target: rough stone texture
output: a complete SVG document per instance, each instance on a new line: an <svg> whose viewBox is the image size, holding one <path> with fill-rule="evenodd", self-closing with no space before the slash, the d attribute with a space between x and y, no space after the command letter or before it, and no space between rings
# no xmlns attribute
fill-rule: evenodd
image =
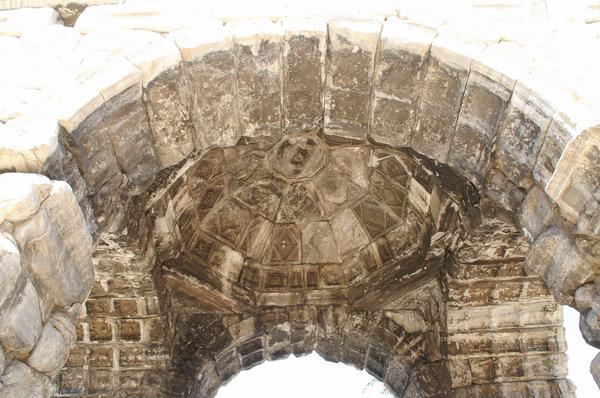
<svg viewBox="0 0 600 398"><path fill-rule="evenodd" d="M328 26L329 40L329 55L326 79L325 104L325 135L344 140L363 140L367 137L374 62L381 29L380 23L347 20L330 22Z"/></svg>
<svg viewBox="0 0 600 398"><path fill-rule="evenodd" d="M167 167L177 163L193 151L195 147L194 142L195 132L191 114L191 98L189 90L189 85L185 80L183 68L178 66L165 72L148 84L148 88L144 90L144 100L152 133L153 142L156 154L162 166Z"/></svg>
<svg viewBox="0 0 600 398"><path fill-rule="evenodd" d="M69 181L86 222L61 184L10 173L0 175L0 229L2 233L0 286L12 286L0 294L0 325L10 325L10 345L20 340L18 351L3 342L5 376L21 380L9 395L50 396L50 378L27 367L51 368L32 355L42 330L54 328L66 337L69 327L55 320L63 312L74 318L91 284L89 232L104 245L95 255L95 264L109 264L98 277L80 322L78 343L60 381L65 396L211 396L238 372L268 360L317 350L323 357L364 368L403 396L572 396L572 388L566 380L559 311L538 278L542 279L557 301L574 305L582 312L581 330L590 343L599 344L597 233L600 229L598 158L600 116L596 53L579 50L598 47L595 5L570 6L551 1L487 4L456 3L451 6L408 1L401 4L345 5L343 13L318 3L307 12L285 1L265 11L259 4L236 8L220 3L176 4L129 1L122 5L86 7L71 29L60 25L59 14L72 23L65 9L17 10L0 14L0 87L0 171L37 172ZM27 325L13 311L35 284L41 322L23 339L14 337ZM161 299L161 312L149 315L142 304ZM532 246L526 249L510 225L517 223ZM27 188L4 189L20 178ZM515 330L520 332L518 349L513 346ZM293 22L277 15L305 17ZM499 336L490 343L485 333Z"/></svg>
<svg viewBox="0 0 600 398"><path fill-rule="evenodd" d="M600 387L600 353L595 356L595 357L591 364L590 369L591 372L597 385Z"/></svg>
<svg viewBox="0 0 600 398"><path fill-rule="evenodd" d="M54 182L43 176L13 173L4 173L0 177L5 187L11 187L0 194L0 270L0 283L2 287L0 298L0 341L2 348L0 356L0 397L50 397L53 393L51 377L56 376L67 358L75 333L75 328L70 314L77 311L71 306L85 299L93 281L91 257L91 239L82 213L70 187L65 182Z"/></svg>
<svg viewBox="0 0 600 398"><path fill-rule="evenodd" d="M411 138L416 121L416 113L425 74L429 48L435 35L434 31L401 22L395 18L389 18L383 26L376 73L374 80L374 94L375 98L371 110L371 125L369 137L380 143L388 144L396 147L403 146L410 146Z"/></svg>

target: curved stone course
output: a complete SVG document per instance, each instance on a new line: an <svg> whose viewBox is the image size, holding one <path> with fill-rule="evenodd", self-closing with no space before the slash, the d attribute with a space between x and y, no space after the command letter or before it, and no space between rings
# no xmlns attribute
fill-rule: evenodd
<svg viewBox="0 0 600 398"><path fill-rule="evenodd" d="M0 281L0 334L4 386L20 379L8 396L50 395L49 376L55 376L73 339L73 322L94 281L91 270L92 244L111 234L139 241L143 258L150 263L181 254L179 221L183 210L173 203L186 196L197 198L185 176L195 167L206 173L209 149L236 146L266 151L276 143L298 140L298 133L322 130L322 138L333 146L384 145L430 161L435 172L446 167L470 182L457 204L461 229L469 233L486 218L517 223L530 244L524 270L542 279L558 303L574 306L582 313L581 330L589 344L600 346L600 329L597 313L600 266L598 262L598 143L600 103L595 52L582 50L599 46L594 5L566 10L553 1L517 4L495 5L477 1L449 6L410 1L399 10L382 1L368 11L318 9L313 16L286 2L270 10L238 11L263 20L244 18L224 4L216 6L130 1L115 5L86 6L70 28L64 13L50 8L0 11L0 58L10 61L0 64L0 223L2 231ZM279 148L280 160L270 165L284 179L312 178L328 160L317 154L308 167L290 167L298 153ZM243 305L233 299L226 313L282 303L277 299L261 301L226 268L228 282L220 288L244 296ZM178 316L166 307L184 308L189 298L170 297L169 278L158 275L154 294L161 295L167 337ZM517 382L483 377L491 369L482 366L470 382L452 380L457 394L489 391L472 385ZM410 185L404 188L434 209L438 186ZM539 386L543 394L569 396L569 386ZM282 250L260 258L261 262L278 263ZM211 173L198 176L197 186L214 181ZM561 369L547 370L557 380L565 376ZM504 394L506 386L496 386L488 394ZM219 309L224 295L207 307ZM332 304L320 296L314 305ZM267 207L256 211L268 220ZM223 282L218 275L207 286ZM37 173L66 183L24 173ZM284 278L273 274L276 286ZM176 196L162 200L165 191ZM341 252L356 250L352 243ZM444 239L444 251L453 247ZM295 242L300 253L304 241ZM288 230L287 242L296 236Z"/></svg>

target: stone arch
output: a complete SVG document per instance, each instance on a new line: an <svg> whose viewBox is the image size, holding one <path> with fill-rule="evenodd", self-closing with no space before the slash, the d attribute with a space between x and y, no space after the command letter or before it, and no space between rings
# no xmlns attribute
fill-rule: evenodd
<svg viewBox="0 0 600 398"><path fill-rule="evenodd" d="M211 148L230 146L237 143L267 147L282 137L320 127L324 138L341 143L367 142L412 150L435 164L445 164L476 187L478 194L492 200L495 216L517 222L531 244L526 269L542 278L560 303L574 305L585 314L581 326L588 341L599 344L592 303L598 299L594 280L599 270L596 255L597 128L580 131L594 124L598 114L584 106L572 106L553 95L557 84L544 80L543 71L520 75L506 68L502 57L516 57L484 42L465 39L415 20L392 17L357 21L346 19L319 20L210 23L202 33L185 25L169 39L149 32L114 31L111 52L102 52L95 39L109 40L103 33L93 34L99 23L110 21L118 26L118 13L139 11L126 5L86 9L75 26L85 33L78 47L82 54L99 56L86 71L73 70L67 95L49 91L56 119L38 120L26 116L9 119L2 127L8 131L31 131L39 125L48 138L25 149L3 144L2 169L43 174L70 182L93 237L108 232L119 234L127 228L127 240L141 238L142 254L151 265L155 252L137 199L147 190L171 184L170 178L184 172L194 157ZM172 25L147 30L176 31ZM148 22L142 19L132 24L138 27ZM164 16L166 11L158 9L155 15Z"/></svg>
<svg viewBox="0 0 600 398"><path fill-rule="evenodd" d="M401 396L421 393L438 394L447 389L449 376L445 367L440 365L438 348L431 345L435 340L416 333L410 334L391 318L397 316L400 320L403 314L387 313L350 312L340 307L330 307L296 306L298 307L265 309L253 317L243 319L224 328L211 343L211 347L202 346L197 355L186 346L187 359L198 362L195 367L198 374L189 396L214 396L220 387L241 371L248 369L268 360L277 360L291 355L302 356L314 351L327 360L352 366L360 370L364 369L388 386L392 391ZM213 321L210 316L204 315L190 321L197 325L205 325ZM189 340L190 335L182 338Z"/></svg>

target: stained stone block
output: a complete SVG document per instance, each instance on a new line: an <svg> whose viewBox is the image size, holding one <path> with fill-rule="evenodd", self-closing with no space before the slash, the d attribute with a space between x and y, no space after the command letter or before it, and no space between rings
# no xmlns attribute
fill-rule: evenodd
<svg viewBox="0 0 600 398"><path fill-rule="evenodd" d="M22 249L23 262L32 273L40 288L40 293L47 295L50 300L62 307L83 301L93 284L93 271L91 261L92 243L80 210L69 186L63 182L55 182L51 194L43 204L41 210L27 222L20 225L15 231L15 236Z"/></svg>
<svg viewBox="0 0 600 398"><path fill-rule="evenodd" d="M133 86L114 97L104 105L106 113L105 117L100 128L108 133L120 168L127 178L126 190L131 194L138 194L147 187L160 168L159 160L156 155L152 140L152 134L144 105L141 98L138 86Z"/></svg>
<svg viewBox="0 0 600 398"><path fill-rule="evenodd" d="M373 71L374 60L381 27L379 23L347 20L330 21L328 28L330 42L328 49L329 53L325 97L325 136L345 140L362 140L366 138L367 134L369 115L369 105L372 87Z"/></svg>
<svg viewBox="0 0 600 398"><path fill-rule="evenodd" d="M18 282L22 271L22 266L21 268L19 251L16 245L4 235L0 233L0 308L3 308L3 306L19 286Z"/></svg>
<svg viewBox="0 0 600 398"><path fill-rule="evenodd" d="M330 226L328 222L314 222L307 225L302 234L303 251L302 258L304 263L317 263L340 262L337 246Z"/></svg>
<svg viewBox="0 0 600 398"><path fill-rule="evenodd" d="M483 179L497 131L511 95L510 89L472 70L468 79L456 128L448 157L449 165L462 172L474 183L481 184Z"/></svg>
<svg viewBox="0 0 600 398"><path fill-rule="evenodd" d="M339 253L343 256L347 255L352 250L367 244L369 240L361 225L353 211L350 209L346 209L335 218L331 224L334 236L338 245Z"/></svg>
<svg viewBox="0 0 600 398"><path fill-rule="evenodd" d="M596 383L599 387L600 389L600 353L598 353L594 358L590 366L590 371L592 374Z"/></svg>
<svg viewBox="0 0 600 398"><path fill-rule="evenodd" d="M195 133L191 113L191 97L190 92L191 88L185 76L184 70L180 65L164 72L149 83L144 90L143 97L147 110L155 151L162 167L167 167L177 163L183 159L195 149L194 141Z"/></svg>
<svg viewBox="0 0 600 398"><path fill-rule="evenodd" d="M520 187L527 188L533 183L532 172L537 157L544 140L550 121L549 117L517 95L513 95L507 110L506 118L497 135L497 150L495 166L512 182Z"/></svg>
<svg viewBox="0 0 600 398"><path fill-rule="evenodd" d="M584 313L591 308L593 304L596 300L600 294L600 291L596 285L592 283L588 283L578 288L575 293L575 305L578 311Z"/></svg>
<svg viewBox="0 0 600 398"><path fill-rule="evenodd" d="M211 146L225 146L234 145L240 137L240 128L237 114L236 83L236 72L234 62L233 40L230 35L225 35L217 48L205 48L185 69L191 86L192 104L191 116L195 129L195 140L197 148L207 148Z"/></svg>
<svg viewBox="0 0 600 398"><path fill-rule="evenodd" d="M247 137L250 142L259 142L258 138L263 137L268 143L272 143L282 135L281 118L282 114L281 105L282 44L283 32L280 24L267 21L257 21L250 23L241 23L232 25L235 43L234 48L234 53L237 60L237 84L239 103L240 127L242 136Z"/></svg>
<svg viewBox="0 0 600 398"><path fill-rule="evenodd" d="M375 72L374 89L375 97L371 112L371 125L369 136L377 142L397 147L410 145L411 137L415 125L416 113L426 67L427 54L435 33L431 30L401 22L395 17L386 19L381 34L380 53Z"/></svg>
<svg viewBox="0 0 600 398"><path fill-rule="evenodd" d="M600 242L594 237L588 236L579 236L574 238L564 231L556 227L552 227L541 234L531 247L527 257L526 266L528 273L534 273L540 275L558 302L564 304L571 304L574 299L575 290L580 286L591 281L600 269L600 263L596 257L600 246Z"/></svg>
<svg viewBox="0 0 600 398"><path fill-rule="evenodd" d="M519 215L519 221L526 237L530 241L534 241L549 225L554 219L556 215L556 206L545 193L542 189L535 185L528 193L520 208Z"/></svg>
<svg viewBox="0 0 600 398"><path fill-rule="evenodd" d="M553 120L550 124L538 156L533 170L533 174L536 181L544 187L550 180L556 168L558 161L563 153L567 144L571 138L571 134L566 127L562 126L560 122Z"/></svg>
<svg viewBox="0 0 600 398"><path fill-rule="evenodd" d="M9 173L2 173L0 176L0 183L4 187L10 187L10 189L3 189L0 193L0 223L7 221L14 223L18 223L29 219L39 208L42 202L47 198L51 191L52 187L52 182L46 177L35 174Z"/></svg>
<svg viewBox="0 0 600 398"><path fill-rule="evenodd" d="M429 62L424 80L416 128L411 141L412 148L419 152L445 164L453 136L470 68L471 59L466 56L456 54L446 49L448 47L453 48L454 43L445 38L439 38L433 43Z"/></svg>
<svg viewBox="0 0 600 398"><path fill-rule="evenodd" d="M85 181L88 195L92 196L93 203L97 214L102 214L108 210L116 207L118 198L115 194L123 182L123 175L120 169L112 144L110 135L102 128L102 124L107 116L107 110L103 105L87 117L68 137L69 143L73 150L77 164Z"/></svg>
<svg viewBox="0 0 600 398"><path fill-rule="evenodd" d="M547 192L560 206L561 214L574 223L578 223L578 233L597 233L597 222L599 218L596 195L600 185L600 176L597 165L600 161L600 146L596 137L596 130L592 129L583 133L567 147L561 159L564 158L564 164L560 163L547 188Z"/></svg>
<svg viewBox="0 0 600 398"><path fill-rule="evenodd" d="M287 133L294 133L306 131L316 126L323 113L323 107L322 103L327 34L327 26L324 20L312 23L307 20L288 20L284 23L285 35L283 54L283 104L284 126Z"/></svg>
<svg viewBox="0 0 600 398"><path fill-rule="evenodd" d="M25 355L33 349L39 337L42 330L42 315L40 311L40 302L38 294L32 283L28 281L23 289L14 299L13 303L2 312L2 321L0 324L0 340L5 348L16 352L21 355Z"/></svg>
<svg viewBox="0 0 600 398"><path fill-rule="evenodd" d="M56 373L65 363L69 354L69 344L61 333L48 322L43 328L39 339L27 362L33 368L42 373Z"/></svg>
<svg viewBox="0 0 600 398"><path fill-rule="evenodd" d="M0 398L32 397L33 389L32 385L33 383L33 372L28 366L21 362L14 360L6 367L4 372L0 377L0 385L3 385L0 389Z"/></svg>

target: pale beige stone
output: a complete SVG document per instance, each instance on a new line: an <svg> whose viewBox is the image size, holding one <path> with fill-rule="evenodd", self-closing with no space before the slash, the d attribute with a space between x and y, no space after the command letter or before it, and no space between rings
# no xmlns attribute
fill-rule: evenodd
<svg viewBox="0 0 600 398"><path fill-rule="evenodd" d="M0 174L0 184L3 188L0 192L0 224L5 221L9 221L14 223L23 221L31 217L38 209L41 204L49 195L52 189L52 182L46 177L34 174L8 173Z"/></svg>
<svg viewBox="0 0 600 398"><path fill-rule="evenodd" d="M36 346L31 353L27 362L29 366L38 371L44 373L55 373L63 366L67 359L69 351L69 345L61 333L48 322L42 330L40 337L37 342Z"/></svg>
<svg viewBox="0 0 600 398"><path fill-rule="evenodd" d="M46 115L38 115L33 117L30 113L28 115L11 119L0 127L0 170L30 173L40 173L44 171L44 167L49 158L56 153L58 145L58 138L59 128L57 120L53 117Z"/></svg>
<svg viewBox="0 0 600 398"><path fill-rule="evenodd" d="M3 346L20 354L24 355L33 349L40 335L42 327L42 315L40 309L40 302L38 294L34 286L28 281L23 289L15 298L12 305L0 312L0 318L3 320L0 324L0 340Z"/></svg>
<svg viewBox="0 0 600 398"><path fill-rule="evenodd" d="M6 237L0 234L0 308L3 308L3 306L12 295L17 288L22 269L20 262L20 257L18 249L14 243Z"/></svg>

